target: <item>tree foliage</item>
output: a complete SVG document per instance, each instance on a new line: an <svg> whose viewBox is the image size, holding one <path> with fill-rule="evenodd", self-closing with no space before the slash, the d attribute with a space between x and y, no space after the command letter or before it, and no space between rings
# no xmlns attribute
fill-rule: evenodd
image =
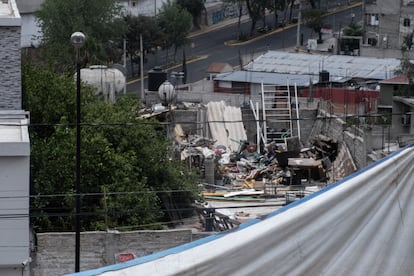
<svg viewBox="0 0 414 276"><path fill-rule="evenodd" d="M395 72L396 74L403 75L407 76L411 84L413 82L414 76L414 65L409 59L405 58L404 58L400 60L400 65Z"/></svg>
<svg viewBox="0 0 414 276"><path fill-rule="evenodd" d="M237 40L242 40L243 35L241 31L241 20L243 13L243 7L245 0L223 0L224 3L230 3L236 5L237 9L238 22L237 23L237 36L236 34Z"/></svg>
<svg viewBox="0 0 414 276"><path fill-rule="evenodd" d="M267 3L267 0L246 0L246 6L252 23L251 24L250 35L253 35L256 28L257 21L262 18L262 20L265 16L265 15L264 11Z"/></svg>
<svg viewBox="0 0 414 276"><path fill-rule="evenodd" d="M414 33L414 32L412 32L404 36L403 37L402 50L404 51L411 50L413 45Z"/></svg>
<svg viewBox="0 0 414 276"><path fill-rule="evenodd" d="M279 27L279 23L278 12L281 11L285 11L287 7L287 1L285 0L272 0L270 4L269 10L273 12L274 16L274 26L275 28ZM284 22L283 23L284 25Z"/></svg>
<svg viewBox="0 0 414 276"><path fill-rule="evenodd" d="M135 63L139 63L140 53L140 35L142 35L143 48L144 56L145 61L145 55L149 53L156 53L158 47L162 45L164 34L161 30L156 19L156 18L148 16L133 16L129 15L124 18L126 24L128 28L126 35L127 43L127 52L131 60L131 64ZM132 67L131 74L134 75L134 71Z"/></svg>
<svg viewBox="0 0 414 276"><path fill-rule="evenodd" d="M353 36L357 37L363 35L363 30L361 25L355 22L351 22L345 29L344 27L343 34L346 36ZM341 42L341 48L345 51L352 51L360 48L360 40L356 38L343 38L345 39L341 39L340 44Z"/></svg>
<svg viewBox="0 0 414 276"><path fill-rule="evenodd" d="M185 45L187 42L187 37L191 30L192 18L191 14L187 11L183 9L174 2L169 1L164 3L158 15L158 19L159 25L164 34L164 48L167 49L174 46L174 58L176 55L178 47Z"/></svg>
<svg viewBox="0 0 414 276"><path fill-rule="evenodd" d="M316 9L308 9L303 12L303 16L304 24L308 27L310 28L317 33L319 37L318 41L322 41L322 33L321 31L325 24L323 20L323 17L325 13L324 11Z"/></svg>
<svg viewBox="0 0 414 276"><path fill-rule="evenodd" d="M192 15L193 21L193 25L198 28L200 28L198 21L201 14L204 9L205 9L204 4L202 0L176 0L177 5L186 10Z"/></svg>
<svg viewBox="0 0 414 276"><path fill-rule="evenodd" d="M143 121L139 116L139 99L133 95L123 96L113 105L99 100L95 97L93 91L87 87L82 87L81 107L82 115L81 138L81 200L82 230L102 230L126 226L135 226L141 228L157 227L165 218L166 214L180 217L187 210L193 198L192 176L178 161L170 160L171 142L166 138L164 129L156 122ZM32 223L37 231L72 230L75 206L73 197L75 178L75 113L75 87L73 77L62 77L49 69L28 64L23 69L24 109L31 111L31 194L34 196L31 201ZM50 90L43 90L48 84L53 84ZM44 131L44 123L47 123L47 131Z"/></svg>
<svg viewBox="0 0 414 276"><path fill-rule="evenodd" d="M343 31L344 35L349 36L362 36L363 34L363 29L361 25L355 22L351 22Z"/></svg>
<svg viewBox="0 0 414 276"><path fill-rule="evenodd" d="M71 34L77 31L81 31L86 35L87 39L82 56L84 64L90 63L95 64L105 64L112 60L119 58L122 51L119 50L126 30L121 15L121 7L117 5L115 0L45 0L41 8L36 14L38 24L43 33L42 38L43 58L49 62L56 68L64 70L74 67L74 49L70 42L70 38Z"/></svg>

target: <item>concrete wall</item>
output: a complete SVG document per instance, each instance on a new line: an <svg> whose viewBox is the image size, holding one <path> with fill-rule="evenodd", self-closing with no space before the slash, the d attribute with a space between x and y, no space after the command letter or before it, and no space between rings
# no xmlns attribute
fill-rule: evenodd
<svg viewBox="0 0 414 276"><path fill-rule="evenodd" d="M205 5L206 11L206 15L205 22L207 26L211 26L230 19L237 18L239 14L239 11L238 6L232 3L226 3L223 1L216 1L218 2L211 1L207 1L211 3L207 3L206 1ZM242 11L242 15L248 14L247 13L247 9L244 4Z"/></svg>
<svg viewBox="0 0 414 276"><path fill-rule="evenodd" d="M1 215L0 232L0 275L28 275L27 267L30 263L29 258L29 202L28 198L29 194L29 156L5 156L0 153L0 211ZM10 146L3 142L0 145L1 149ZM27 262L26 266L21 264ZM1 134L5 135L4 130Z"/></svg>
<svg viewBox="0 0 414 276"><path fill-rule="evenodd" d="M80 270L82 271L109 265L117 263L117 258L120 253L133 253L136 257L140 257L167 249L193 241L191 229L183 229L181 230L145 231L135 231L118 233L102 232L87 232L81 233L81 241ZM36 251L33 256L32 276L53 275L60 275L74 272L75 266L75 233L42 233L37 235L37 242Z"/></svg>
<svg viewBox="0 0 414 276"><path fill-rule="evenodd" d="M21 66L20 43L20 26L0 26L0 55L1 59L0 72L0 109L8 109L21 110Z"/></svg>
<svg viewBox="0 0 414 276"><path fill-rule="evenodd" d="M309 138L314 137L319 134L322 134L335 139L339 142L344 142L348 148L350 153L354 160L356 166L359 170L367 165L367 151L364 137L364 133L357 128L348 128L343 120L322 110L319 109L318 118L315 122L312 132Z"/></svg>
<svg viewBox="0 0 414 276"><path fill-rule="evenodd" d="M22 17L21 41L21 47L23 48L34 47L38 47L41 43L41 38L42 34L41 29L37 26L36 17L32 14L23 14Z"/></svg>

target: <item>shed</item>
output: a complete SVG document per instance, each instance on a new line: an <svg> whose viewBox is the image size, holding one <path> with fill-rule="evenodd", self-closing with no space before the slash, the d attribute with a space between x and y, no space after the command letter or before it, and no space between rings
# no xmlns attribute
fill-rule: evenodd
<svg viewBox="0 0 414 276"><path fill-rule="evenodd" d="M216 76L220 74L232 72L233 71L233 67L230 64L226 63L216 62L212 62L214 63L211 63L207 70L208 75L208 79L211 80Z"/></svg>

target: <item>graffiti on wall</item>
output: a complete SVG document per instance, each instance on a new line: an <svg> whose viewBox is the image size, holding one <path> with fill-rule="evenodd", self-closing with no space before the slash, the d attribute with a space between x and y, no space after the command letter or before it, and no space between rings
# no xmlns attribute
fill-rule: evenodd
<svg viewBox="0 0 414 276"><path fill-rule="evenodd" d="M216 24L225 20L226 19L234 18L239 16L239 10L237 6L238 5L228 4L230 3L226 3L222 5L220 9L216 10L211 13L211 24ZM242 15L248 14L247 13L247 8L243 5L242 11Z"/></svg>

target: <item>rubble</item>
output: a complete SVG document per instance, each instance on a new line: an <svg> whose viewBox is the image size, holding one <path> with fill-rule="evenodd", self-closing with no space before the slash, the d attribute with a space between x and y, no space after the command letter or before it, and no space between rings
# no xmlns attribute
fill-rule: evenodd
<svg viewBox="0 0 414 276"><path fill-rule="evenodd" d="M195 206L206 231L226 231L238 226L241 222L259 217L264 214L254 214L246 210L246 206L254 204L257 211L266 207L268 213L280 207L290 203L312 193L329 184L328 171L338 152L338 143L333 139L321 135L312 140L308 148L298 148L297 138L293 137L285 146L272 142L267 145L261 146L244 141L239 141L239 151L229 151L224 145L215 145L215 140L195 135L185 136L178 125L175 130L176 144L177 148L181 150L181 160L191 159L192 168L197 168L204 176L203 190L200 194L200 200L196 202ZM229 204L226 208L220 208L224 203Z"/></svg>

